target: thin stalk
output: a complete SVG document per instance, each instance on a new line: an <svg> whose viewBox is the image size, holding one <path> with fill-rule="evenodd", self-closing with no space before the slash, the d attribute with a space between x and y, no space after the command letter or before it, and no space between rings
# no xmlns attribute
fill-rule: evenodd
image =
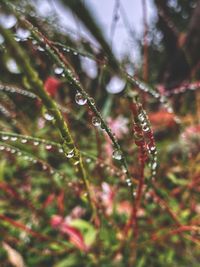
<svg viewBox="0 0 200 267"><path fill-rule="evenodd" d="M93 203L91 194L89 186L89 183L85 168L84 169L82 158L80 152L76 146L75 147L74 141L70 133L69 129L60 112L55 102L48 94L45 90L42 82L39 77L37 72L33 69L27 56L25 52L14 39L10 31L5 29L0 25L0 31L5 40L8 50L13 57L14 57L16 61L23 71L27 79L31 89L42 101L49 113L53 116L55 125L58 130L59 130L61 137L63 141L63 150L67 156L69 152L73 151L74 155L70 160L71 164L74 165L75 170L83 181L85 185L87 192L88 200L91 206L93 213L96 216L95 208Z"/></svg>

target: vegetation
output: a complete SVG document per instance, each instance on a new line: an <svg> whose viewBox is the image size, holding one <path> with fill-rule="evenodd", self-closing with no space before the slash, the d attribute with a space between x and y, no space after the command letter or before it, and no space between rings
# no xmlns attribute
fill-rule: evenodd
<svg viewBox="0 0 200 267"><path fill-rule="evenodd" d="M97 45L83 37L76 38L69 30L62 28L57 15L53 13L46 17L39 16L37 7L42 1L18 1L0 0L0 159L0 266L32 266L77 267L81 266L122 267L199 266L200 226L200 98L199 89L200 33L199 25L200 1L167 0L153 0L157 11L157 21L147 25L147 17L146 0L142 1L143 10L144 34L142 38L135 37L131 28L127 29L132 37L137 40L141 55L141 62L131 62L127 54L120 62L113 52L97 22L95 16L81 0L62 0L63 8L69 9L91 34L96 41ZM129 28L120 0L116 0L112 24L112 33L116 30L120 18L124 19Z"/></svg>

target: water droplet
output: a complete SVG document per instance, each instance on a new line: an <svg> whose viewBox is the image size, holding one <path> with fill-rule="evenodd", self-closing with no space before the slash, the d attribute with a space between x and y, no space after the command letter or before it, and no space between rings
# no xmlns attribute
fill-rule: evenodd
<svg viewBox="0 0 200 267"><path fill-rule="evenodd" d="M121 160L122 158L122 152L119 150L117 149L113 151L112 157L117 160Z"/></svg>
<svg viewBox="0 0 200 267"><path fill-rule="evenodd" d="M0 25L7 29L9 29L13 27L17 22L17 21L16 17L12 15L2 14L1 13L0 20Z"/></svg>
<svg viewBox="0 0 200 267"><path fill-rule="evenodd" d="M137 192L135 191L133 191L133 196L136 196Z"/></svg>
<svg viewBox="0 0 200 267"><path fill-rule="evenodd" d="M37 50L42 52L46 50L42 47L40 46L39 46L38 45Z"/></svg>
<svg viewBox="0 0 200 267"><path fill-rule="evenodd" d="M75 166L79 164L80 162L78 159L74 164Z"/></svg>
<svg viewBox="0 0 200 267"><path fill-rule="evenodd" d="M89 100L92 105L95 105L95 101L94 98L90 97Z"/></svg>
<svg viewBox="0 0 200 267"><path fill-rule="evenodd" d="M157 162L153 162L152 165L151 169L152 167L152 170L155 170L157 166Z"/></svg>
<svg viewBox="0 0 200 267"><path fill-rule="evenodd" d="M92 162L91 161L91 158L87 158L86 161L88 163Z"/></svg>
<svg viewBox="0 0 200 267"><path fill-rule="evenodd" d="M154 176L156 175L156 171L154 170L152 173L153 177Z"/></svg>
<svg viewBox="0 0 200 267"><path fill-rule="evenodd" d="M22 143L24 144L27 143L27 139L22 139L21 142Z"/></svg>
<svg viewBox="0 0 200 267"><path fill-rule="evenodd" d="M92 120L92 124L96 127L97 127L101 125L101 121L100 118L97 117L93 117Z"/></svg>
<svg viewBox="0 0 200 267"><path fill-rule="evenodd" d="M20 73L20 70L15 60L13 59L8 59L6 63L6 66L7 68L11 73L18 74Z"/></svg>
<svg viewBox="0 0 200 267"><path fill-rule="evenodd" d="M48 144L44 147L48 150L50 150L52 147L53 146Z"/></svg>
<svg viewBox="0 0 200 267"><path fill-rule="evenodd" d="M125 87L125 81L118 77L119 76L114 76L109 82L106 87L107 92L111 93L112 94L116 94L121 92Z"/></svg>
<svg viewBox="0 0 200 267"><path fill-rule="evenodd" d="M5 147L1 145L0 148L1 152L2 151L6 148Z"/></svg>
<svg viewBox="0 0 200 267"><path fill-rule="evenodd" d="M10 138L12 142L13 141L17 141L17 137L14 137L14 136Z"/></svg>
<svg viewBox="0 0 200 267"><path fill-rule="evenodd" d="M104 168L105 165L102 163L101 162L99 166L102 168Z"/></svg>
<svg viewBox="0 0 200 267"><path fill-rule="evenodd" d="M34 141L33 144L34 146L38 146L39 144L39 142L38 141Z"/></svg>
<svg viewBox="0 0 200 267"><path fill-rule="evenodd" d="M64 69L60 67L56 67L54 70L54 73L60 75L58 74L62 74L64 70Z"/></svg>
<svg viewBox="0 0 200 267"><path fill-rule="evenodd" d="M4 135L0 138L4 141L9 140L9 136Z"/></svg>
<svg viewBox="0 0 200 267"><path fill-rule="evenodd" d="M74 155L74 149L73 149L67 153L66 156L68 158L72 158Z"/></svg>
<svg viewBox="0 0 200 267"><path fill-rule="evenodd" d="M48 113L44 113L44 117L47 121L51 121L54 120L54 116Z"/></svg>
<svg viewBox="0 0 200 267"><path fill-rule="evenodd" d="M22 28L18 28L16 32L17 37L21 39L19 40L26 40L30 35L30 31L27 30Z"/></svg>
<svg viewBox="0 0 200 267"><path fill-rule="evenodd" d="M59 148L58 152L59 150L59 153L63 153L64 152L62 148Z"/></svg>
<svg viewBox="0 0 200 267"><path fill-rule="evenodd" d="M146 132L150 131L150 128L149 127L145 125L145 126L142 127L142 129L145 133Z"/></svg>
<svg viewBox="0 0 200 267"><path fill-rule="evenodd" d="M125 174L128 172L126 168L123 166L122 169L122 173Z"/></svg>
<svg viewBox="0 0 200 267"><path fill-rule="evenodd" d="M82 94L78 92L75 96L75 100L78 105L85 105L87 101L87 100Z"/></svg>
<svg viewBox="0 0 200 267"><path fill-rule="evenodd" d="M145 118L143 113L139 113L141 114L138 114L138 119L142 122L146 121L145 120Z"/></svg>
<svg viewBox="0 0 200 267"><path fill-rule="evenodd" d="M42 168L43 170L47 170L48 168L48 166L47 165L43 165Z"/></svg>

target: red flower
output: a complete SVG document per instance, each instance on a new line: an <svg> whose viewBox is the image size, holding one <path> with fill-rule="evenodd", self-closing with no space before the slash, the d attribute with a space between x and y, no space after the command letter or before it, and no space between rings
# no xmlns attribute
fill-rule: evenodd
<svg viewBox="0 0 200 267"><path fill-rule="evenodd" d="M160 110L160 111L153 113L153 112L149 114L149 118L155 130L156 129L165 128L169 127L173 127L177 124L176 123L175 115L168 112L164 110Z"/></svg>
<svg viewBox="0 0 200 267"><path fill-rule="evenodd" d="M48 77L45 82L44 85L44 86L46 90L50 95L50 96L54 97L58 89L61 84L61 82L57 79L53 77Z"/></svg>

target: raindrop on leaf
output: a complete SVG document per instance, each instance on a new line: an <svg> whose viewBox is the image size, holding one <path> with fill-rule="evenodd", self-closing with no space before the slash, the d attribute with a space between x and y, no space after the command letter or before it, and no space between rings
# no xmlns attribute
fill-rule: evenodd
<svg viewBox="0 0 200 267"><path fill-rule="evenodd" d="M93 117L92 120L92 124L96 127L97 127L101 125L101 121L100 118L97 117Z"/></svg>
<svg viewBox="0 0 200 267"><path fill-rule="evenodd" d="M122 158L122 152L119 150L117 149L113 151L112 157L117 160L121 160Z"/></svg>
<svg viewBox="0 0 200 267"><path fill-rule="evenodd" d="M78 92L75 96L75 100L78 105L85 105L87 101L87 100L82 94Z"/></svg>

